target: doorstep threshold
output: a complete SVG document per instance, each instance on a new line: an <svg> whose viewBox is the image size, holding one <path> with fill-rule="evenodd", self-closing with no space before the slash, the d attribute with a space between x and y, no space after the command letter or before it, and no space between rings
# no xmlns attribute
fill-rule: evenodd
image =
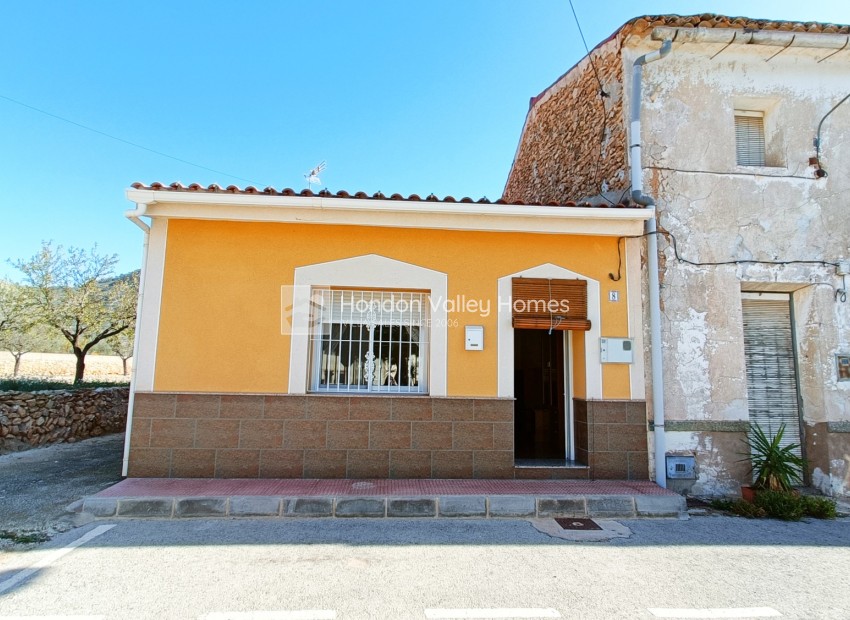
<svg viewBox="0 0 850 620"><path fill-rule="evenodd" d="M561 459L516 459L514 463L514 469L521 469L588 469L588 465L573 461Z"/></svg>

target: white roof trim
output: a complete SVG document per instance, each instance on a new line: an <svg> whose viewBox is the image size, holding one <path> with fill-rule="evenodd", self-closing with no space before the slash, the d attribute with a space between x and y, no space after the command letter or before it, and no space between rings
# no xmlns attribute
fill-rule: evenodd
<svg viewBox="0 0 850 620"><path fill-rule="evenodd" d="M333 224L407 228L421 228L462 230L610 235L641 234L644 221L653 216L653 209L640 208L543 206L342 198L189 192L130 189L125 193L130 201L147 206L145 215L151 217L214 220L291 223Z"/></svg>

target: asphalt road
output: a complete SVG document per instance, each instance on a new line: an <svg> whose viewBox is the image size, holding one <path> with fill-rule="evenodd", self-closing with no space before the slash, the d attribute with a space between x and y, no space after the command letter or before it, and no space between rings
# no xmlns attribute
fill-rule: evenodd
<svg viewBox="0 0 850 620"><path fill-rule="evenodd" d="M0 455L0 532L7 532L6 536L24 535L33 533L48 536L58 531L64 531L73 527L71 515L65 512L65 507L85 496L93 494L120 480L124 434L120 433L71 443L54 444L48 447ZM0 549L9 546L14 541L7 537L0 537Z"/></svg>
<svg viewBox="0 0 850 620"><path fill-rule="evenodd" d="M80 616L90 618L188 618L254 620L474 617L645 618L671 617L765 617L740 614L771 613L784 618L850 618L850 520L791 523L712 516L678 520L622 521L633 532L630 538L600 543L577 543L547 536L522 520L246 520L128 521L99 522L61 534L37 550L0 555L0 616ZM57 559L50 556L85 534L97 534L105 524L115 526ZM16 584L20 570L42 562L32 575ZM686 616L696 610L715 616Z"/></svg>

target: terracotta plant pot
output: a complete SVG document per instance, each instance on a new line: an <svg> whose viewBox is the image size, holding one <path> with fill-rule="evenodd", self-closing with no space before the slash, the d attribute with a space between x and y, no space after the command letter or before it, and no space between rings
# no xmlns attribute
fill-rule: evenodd
<svg viewBox="0 0 850 620"><path fill-rule="evenodd" d="M742 484L741 489L741 495L743 500L750 503L754 503L758 490L751 486L743 486Z"/></svg>

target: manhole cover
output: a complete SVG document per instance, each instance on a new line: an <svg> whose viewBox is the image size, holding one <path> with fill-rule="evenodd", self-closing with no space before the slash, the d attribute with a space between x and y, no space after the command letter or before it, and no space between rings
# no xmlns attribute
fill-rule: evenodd
<svg viewBox="0 0 850 620"><path fill-rule="evenodd" d="M555 520L564 530L601 530L602 528L590 518L555 518Z"/></svg>

